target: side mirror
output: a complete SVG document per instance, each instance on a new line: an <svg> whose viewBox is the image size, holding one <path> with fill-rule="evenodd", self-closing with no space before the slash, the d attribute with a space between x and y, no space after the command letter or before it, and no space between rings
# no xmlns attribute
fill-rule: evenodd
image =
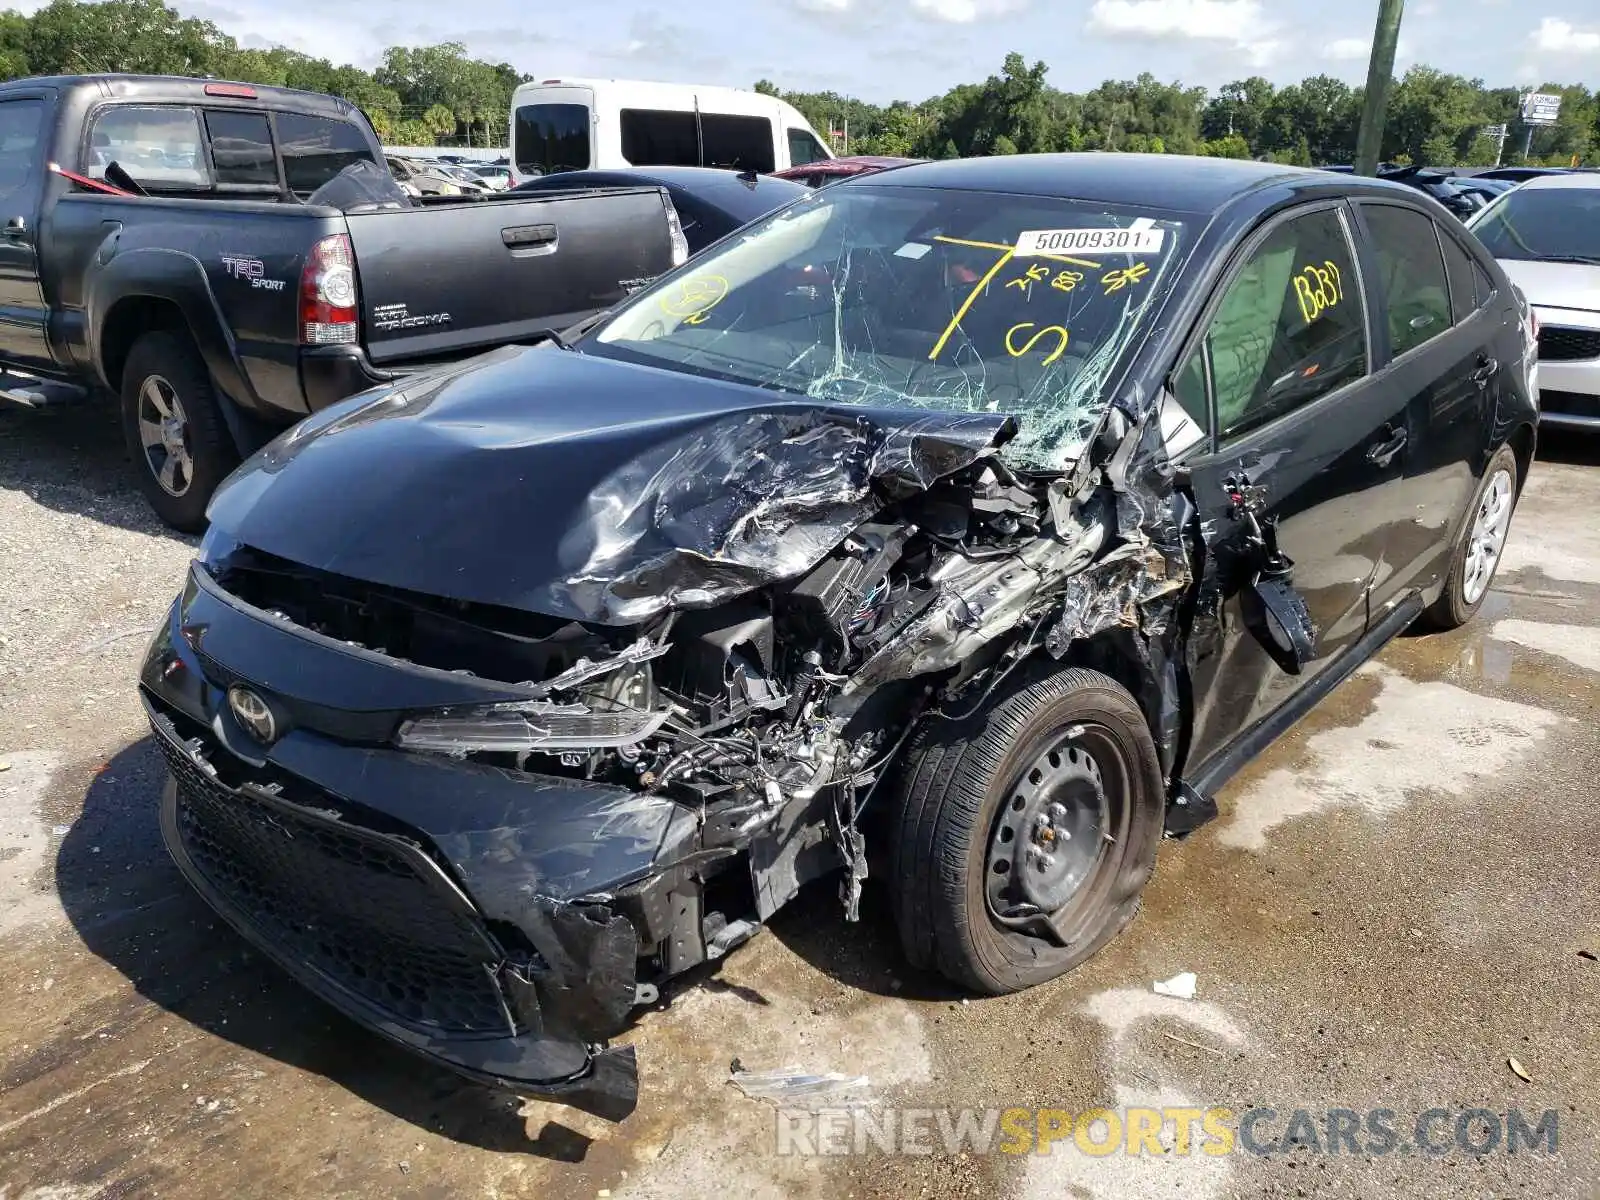
<svg viewBox="0 0 1600 1200"><path fill-rule="evenodd" d="M1315 632L1305 601L1283 576L1264 572L1240 594L1240 604L1246 627L1280 668L1290 675L1298 676L1315 655Z"/></svg>

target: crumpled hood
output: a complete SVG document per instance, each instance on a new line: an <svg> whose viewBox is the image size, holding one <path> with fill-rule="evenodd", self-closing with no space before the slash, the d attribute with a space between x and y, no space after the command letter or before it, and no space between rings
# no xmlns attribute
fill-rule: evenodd
<svg viewBox="0 0 1600 1200"><path fill-rule="evenodd" d="M783 393L602 359L546 345L506 349L343 402L301 423L246 462L214 496L209 517L219 533L292 562L356 579L440 596L610 624L636 623L671 607L703 607L808 570L881 507L883 496L909 493L971 463L1017 431L1008 415L872 409L787 398Z"/></svg>

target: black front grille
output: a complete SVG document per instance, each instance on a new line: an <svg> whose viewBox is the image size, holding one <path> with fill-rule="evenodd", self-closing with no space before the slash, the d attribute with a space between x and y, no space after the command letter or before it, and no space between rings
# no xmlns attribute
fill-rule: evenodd
<svg viewBox="0 0 1600 1200"><path fill-rule="evenodd" d="M303 963L407 1026L422 1032L449 1034L507 1033L512 1031L494 974L502 956L469 908L431 868L382 835L303 812L296 806L230 788L210 776L165 736L157 736L177 782L176 827L188 859L239 919L292 961Z"/></svg>
<svg viewBox="0 0 1600 1200"><path fill-rule="evenodd" d="M1572 361L1592 359L1600 359L1600 330L1590 330L1546 325L1541 327L1539 334L1539 359L1547 361Z"/></svg>
<svg viewBox="0 0 1600 1200"><path fill-rule="evenodd" d="M1540 389L1540 407L1542 412L1564 415L1600 418L1600 395L1595 395Z"/></svg>

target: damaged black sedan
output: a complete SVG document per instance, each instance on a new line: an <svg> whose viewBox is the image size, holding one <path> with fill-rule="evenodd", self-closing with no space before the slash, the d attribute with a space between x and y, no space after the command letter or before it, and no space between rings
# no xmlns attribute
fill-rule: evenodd
<svg viewBox="0 0 1600 1200"><path fill-rule="evenodd" d="M825 189L724 240L586 329L400 382L317 414L251 459L215 497L210 534L143 668L140 689L174 777L163 802L164 836L186 877L233 925L315 992L372 1028L469 1076L620 1118L637 1091L633 1051L605 1047L667 979L738 946L813 878L838 877L842 919L855 920L869 870L881 877L909 958L982 993L1016 990L1061 975L1129 921L1162 839L1202 824L1223 781L1394 634L1420 619L1445 628L1468 620L1486 595L1535 446L1527 309L1499 269L1439 206L1408 188L1263 164L1087 154L931 163Z"/></svg>

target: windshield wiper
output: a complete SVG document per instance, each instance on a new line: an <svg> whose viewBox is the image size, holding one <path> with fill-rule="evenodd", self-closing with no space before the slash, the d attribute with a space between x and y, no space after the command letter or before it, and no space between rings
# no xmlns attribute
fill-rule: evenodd
<svg viewBox="0 0 1600 1200"><path fill-rule="evenodd" d="M1558 263L1568 263L1600 266L1600 256L1576 255L1541 255L1536 257L1535 261Z"/></svg>
<svg viewBox="0 0 1600 1200"><path fill-rule="evenodd" d="M575 350L574 340L582 336L611 314L609 310L602 310L586 318L565 330L549 330L548 337L562 350Z"/></svg>

